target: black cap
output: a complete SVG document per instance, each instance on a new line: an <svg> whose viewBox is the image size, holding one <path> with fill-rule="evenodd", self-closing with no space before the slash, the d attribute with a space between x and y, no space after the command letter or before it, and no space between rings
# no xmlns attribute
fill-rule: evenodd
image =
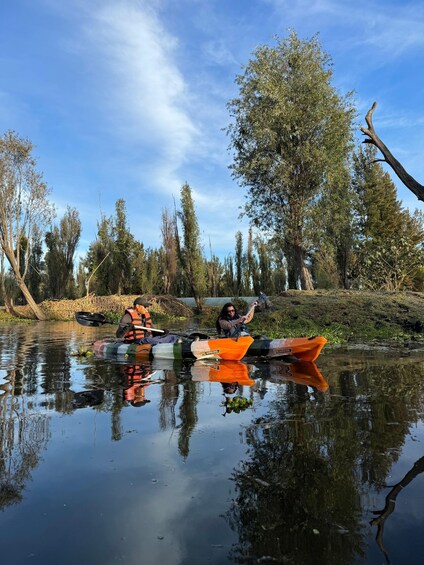
<svg viewBox="0 0 424 565"><path fill-rule="evenodd" d="M146 299L142 297L139 297L135 299L133 305L134 303L134 306L138 304L144 306L144 307L148 307L151 306L151 302L150 304Z"/></svg>

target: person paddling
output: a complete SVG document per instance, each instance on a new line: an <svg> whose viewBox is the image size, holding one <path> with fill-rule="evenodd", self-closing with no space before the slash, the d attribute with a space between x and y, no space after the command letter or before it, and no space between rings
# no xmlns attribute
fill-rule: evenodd
<svg viewBox="0 0 424 565"><path fill-rule="evenodd" d="M219 336L223 332L225 337L234 337L246 335L249 335L246 325L248 323L253 319L255 307L258 303L255 300L249 307L249 309L246 315L241 315L238 313L234 304L229 302L224 305L216 321L216 328Z"/></svg>
<svg viewBox="0 0 424 565"><path fill-rule="evenodd" d="M161 336L153 337L151 329L154 331L151 316L148 309L151 305L144 297L139 297L134 300L133 306L126 309L124 314L121 319L116 333L116 337L123 338L126 343L148 344L169 343L174 343L178 341L178 336L171 334ZM141 326L148 329L142 329L136 326Z"/></svg>

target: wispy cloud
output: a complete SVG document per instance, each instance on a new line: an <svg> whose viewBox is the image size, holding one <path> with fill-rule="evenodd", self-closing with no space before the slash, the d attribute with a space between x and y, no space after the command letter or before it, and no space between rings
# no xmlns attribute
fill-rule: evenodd
<svg viewBox="0 0 424 565"><path fill-rule="evenodd" d="M95 10L91 5L82 20L82 35L77 39L83 43L78 48L83 56L91 62L98 85L99 102L106 104L107 118L117 135L130 140L143 150L143 146L155 146L157 152L151 160L151 166L161 171L157 178L158 188L168 192L176 183L175 173L184 162L195 145L199 131L190 114L191 94L177 63L178 40L167 31L161 22L155 3L141 3L128 1L114 2L97 2Z"/></svg>

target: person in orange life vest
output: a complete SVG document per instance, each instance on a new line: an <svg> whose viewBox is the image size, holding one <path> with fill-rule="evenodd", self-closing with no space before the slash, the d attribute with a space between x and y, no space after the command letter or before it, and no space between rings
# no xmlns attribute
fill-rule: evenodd
<svg viewBox="0 0 424 565"><path fill-rule="evenodd" d="M151 304L143 297L139 297L134 300L133 308L127 308L121 319L116 333L116 337L123 338L126 343L146 343L150 344L165 343L174 343L178 340L178 336L170 334L168 335L153 337L151 332L147 330L137 328L136 326L142 326L146 328L153 328L151 317L148 308Z"/></svg>

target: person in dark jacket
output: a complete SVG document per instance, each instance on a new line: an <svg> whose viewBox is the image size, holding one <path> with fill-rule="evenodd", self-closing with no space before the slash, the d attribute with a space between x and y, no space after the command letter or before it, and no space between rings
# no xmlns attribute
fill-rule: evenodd
<svg viewBox="0 0 424 565"><path fill-rule="evenodd" d="M248 313L245 315L240 315L237 311L233 303L229 302L224 305L216 321L216 328L219 336L223 332L226 337L234 337L242 335L249 335L246 324L250 322L254 315L254 307L258 304L255 300L249 307Z"/></svg>

